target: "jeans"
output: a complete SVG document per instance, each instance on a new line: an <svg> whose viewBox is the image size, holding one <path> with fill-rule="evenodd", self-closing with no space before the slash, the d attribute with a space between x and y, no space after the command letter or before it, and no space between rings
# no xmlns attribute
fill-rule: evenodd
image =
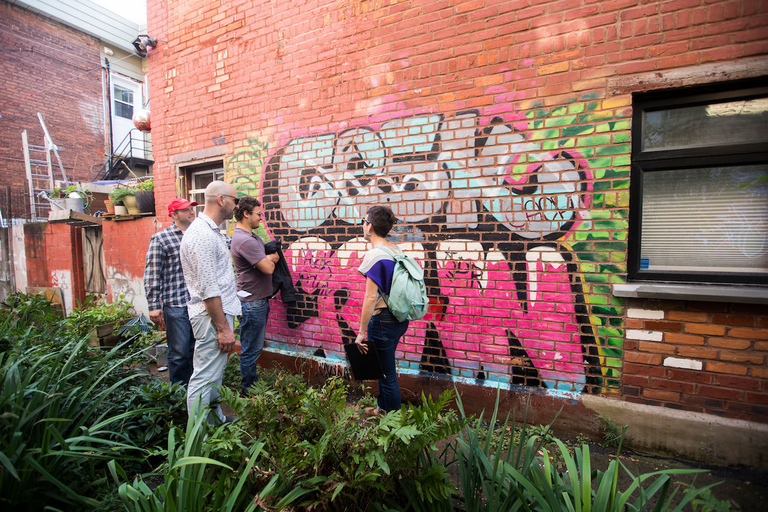
<svg viewBox="0 0 768 512"><path fill-rule="evenodd" d="M405 334L409 325L408 321L399 322L388 309L384 309L379 314L372 317L367 329L368 340L373 344L377 351L384 375L379 381L377 403L379 409L387 412L400 409L401 405L401 394L398 382L396 367L395 351L401 337Z"/></svg>
<svg viewBox="0 0 768 512"><path fill-rule="evenodd" d="M270 307L268 299L258 299L250 302L241 302L243 315L239 317L240 333L240 342L242 346L242 352L240 357L241 365L241 381L243 394L247 395L251 387L258 381L257 368L256 364L264 346L265 333Z"/></svg>
<svg viewBox="0 0 768 512"><path fill-rule="evenodd" d="M163 307L163 318L166 328L166 338L168 349L167 357L170 383L180 383L187 386L193 371L194 337L186 307Z"/></svg>
<svg viewBox="0 0 768 512"><path fill-rule="evenodd" d="M224 370L227 362L228 354L219 350L218 339L218 332L210 317L206 312L190 319L195 338L195 349L193 361L194 369L187 390L187 406L189 415L194 416L199 401L206 409L211 404L217 402L220 397L216 387L221 387ZM226 421L219 404L211 412L217 416L221 422ZM230 315L225 315L231 329L234 323L234 317Z"/></svg>

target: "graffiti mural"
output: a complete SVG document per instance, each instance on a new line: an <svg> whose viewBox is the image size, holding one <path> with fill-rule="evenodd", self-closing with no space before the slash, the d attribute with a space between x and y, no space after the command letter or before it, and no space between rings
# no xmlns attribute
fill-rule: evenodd
<svg viewBox="0 0 768 512"><path fill-rule="evenodd" d="M253 139L229 161L227 172L237 187L261 198L268 230L261 234L282 241L300 299L285 305L275 302L269 331L277 347L334 359L343 357L342 344L354 340L365 282L356 270L368 248L360 227L368 206L386 203L399 218L392 235L404 250L422 262L432 305L425 319L412 323L397 353L400 367L405 372L432 372L484 383L530 386L565 392L597 392L617 386L620 349L620 307L606 291L613 272L621 272L625 253L627 168L615 168L617 152L630 153L621 139L629 123L596 102L576 103L555 110L535 109L525 113L471 110L448 114L410 115L332 132L299 136L271 149Z"/></svg>

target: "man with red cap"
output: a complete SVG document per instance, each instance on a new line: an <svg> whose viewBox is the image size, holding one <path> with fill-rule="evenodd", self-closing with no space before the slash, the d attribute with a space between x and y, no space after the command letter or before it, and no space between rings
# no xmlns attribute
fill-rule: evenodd
<svg viewBox="0 0 768 512"><path fill-rule="evenodd" d="M188 385L193 369L194 337L187 310L187 303L190 297L186 285L180 259L180 246L183 234L194 220L196 202L191 202L185 199L175 198L168 204L168 213L174 224L152 236L146 257L144 276L144 286L149 308L150 319L161 328L165 325L168 349L168 365L170 382Z"/></svg>

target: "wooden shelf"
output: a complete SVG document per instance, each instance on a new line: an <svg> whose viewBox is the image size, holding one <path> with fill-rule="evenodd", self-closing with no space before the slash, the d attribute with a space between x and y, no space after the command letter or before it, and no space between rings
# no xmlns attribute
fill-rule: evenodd
<svg viewBox="0 0 768 512"><path fill-rule="evenodd" d="M100 226L104 220L100 217L97 217L82 213L69 209L62 210L52 210L49 212L48 223L65 223L77 227L87 227Z"/></svg>
<svg viewBox="0 0 768 512"><path fill-rule="evenodd" d="M130 214L126 215L122 215L106 214L101 216L102 219L116 221L133 220L133 219L156 215L155 213L149 212L150 213Z"/></svg>

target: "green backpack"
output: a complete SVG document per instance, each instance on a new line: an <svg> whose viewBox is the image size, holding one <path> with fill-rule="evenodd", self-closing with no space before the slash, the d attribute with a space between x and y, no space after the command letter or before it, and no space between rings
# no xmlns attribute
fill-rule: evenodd
<svg viewBox="0 0 768 512"><path fill-rule="evenodd" d="M424 317L428 311L429 303L424 278L424 271L415 259L404 254L395 254L385 246L378 246L394 259L395 263L389 297L382 294L389 309L398 321L411 320L418 320Z"/></svg>

